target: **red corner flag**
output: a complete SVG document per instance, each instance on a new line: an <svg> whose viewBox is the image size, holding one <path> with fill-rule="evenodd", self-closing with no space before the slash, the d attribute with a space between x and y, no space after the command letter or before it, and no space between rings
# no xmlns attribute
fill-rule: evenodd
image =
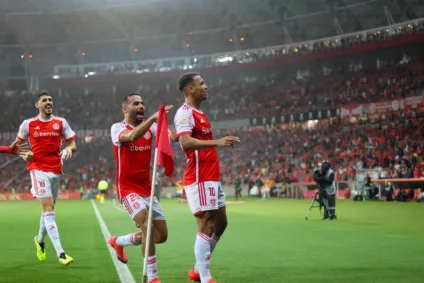
<svg viewBox="0 0 424 283"><path fill-rule="evenodd" d="M156 147L158 151L158 155L157 164L164 166L166 175L171 178L174 170L174 162L173 155L168 134L168 122L167 117L164 106L160 105L159 113L158 118L158 122L156 140Z"/></svg>

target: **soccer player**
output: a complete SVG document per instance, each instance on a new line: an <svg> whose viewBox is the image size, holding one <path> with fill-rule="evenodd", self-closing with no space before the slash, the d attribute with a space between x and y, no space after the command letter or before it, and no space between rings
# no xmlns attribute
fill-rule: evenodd
<svg viewBox="0 0 424 283"><path fill-rule="evenodd" d="M220 170L216 147L229 147L240 141L238 137L230 136L219 139L213 139L211 125L206 116L200 109L200 105L208 96L208 88L201 76L196 73L186 73L178 79L178 89L185 94L185 102L176 113L174 121L177 136L187 159L187 165L183 180L184 188L190 208L197 220L198 230L194 248L196 261L196 265L188 274L188 278L193 281L205 283L215 283L210 272L210 257L227 225L225 195L220 180Z"/></svg>
<svg viewBox="0 0 424 283"><path fill-rule="evenodd" d="M152 139L156 134L158 113L153 114L150 118L144 120L144 114L145 110L144 103L139 93L131 93L124 98L122 105L122 109L124 116L124 120L113 125L111 129L111 135L114 151L116 163L116 179L118 191L118 198L130 216L135 222L137 227L141 228L141 232L129 234L124 236L114 236L109 239L108 243L115 250L118 260L126 264L128 260L123 250L125 246L134 246L142 244L142 251L144 256L145 248L151 191L150 165L152 148ZM152 226L153 228L152 232L151 245L149 246L147 272L149 283L160 283L157 273L157 268L155 250L155 244L164 243L167 239L168 234L166 222L163 209L155 196L153 204ZM166 106L164 111L168 112L173 106Z"/></svg>
<svg viewBox="0 0 424 283"><path fill-rule="evenodd" d="M28 162L28 170L30 171L32 184L31 192L35 198L39 199L41 203L42 211L40 222L39 234L34 239L37 250L37 256L40 261L46 260L46 251L44 241L44 237L47 232L55 248L60 263L66 266L74 260L67 255L62 247L56 222L54 209L57 196L60 185L60 178L62 174L62 160L68 160L72 157L72 153L76 151L75 135L68 123L64 118L57 117L52 115L53 105L53 100L51 95L46 92L42 92L37 97L35 106L39 111L39 115L35 117L25 120L20 127L15 144L22 143L28 138L33 152L33 156ZM63 137L66 141L67 145L61 152L60 150Z"/></svg>

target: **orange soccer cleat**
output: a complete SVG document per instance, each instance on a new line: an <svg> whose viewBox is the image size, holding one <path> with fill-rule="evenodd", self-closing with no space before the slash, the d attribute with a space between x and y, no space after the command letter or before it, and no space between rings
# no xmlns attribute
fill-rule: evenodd
<svg viewBox="0 0 424 283"><path fill-rule="evenodd" d="M213 279L211 279L207 282L210 283L215 283L217 282Z"/></svg>
<svg viewBox="0 0 424 283"><path fill-rule="evenodd" d="M159 279L157 278L154 279L148 283L161 283Z"/></svg>
<svg viewBox="0 0 424 283"><path fill-rule="evenodd" d="M123 247L119 246L116 242L117 236L112 236L114 237L110 237L108 241L108 244L115 250L118 260L126 264L128 260L126 255L124 252ZM157 283L156 281L155 283Z"/></svg>
<svg viewBox="0 0 424 283"><path fill-rule="evenodd" d="M188 279L195 282L201 282L200 274L196 272L195 271L193 267L189 272L188 275Z"/></svg>

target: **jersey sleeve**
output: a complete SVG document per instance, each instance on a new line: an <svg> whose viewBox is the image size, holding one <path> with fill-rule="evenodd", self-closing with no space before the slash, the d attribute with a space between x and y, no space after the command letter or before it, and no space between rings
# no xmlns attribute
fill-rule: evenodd
<svg viewBox="0 0 424 283"><path fill-rule="evenodd" d="M153 123L151 127L150 128L150 129L152 133L152 135L156 137L157 129L157 123Z"/></svg>
<svg viewBox="0 0 424 283"><path fill-rule="evenodd" d="M122 123L115 123L111 128L111 136L112 142L115 146L119 146L121 145L120 140L120 136L126 129L127 128L120 124Z"/></svg>
<svg viewBox="0 0 424 283"><path fill-rule="evenodd" d="M30 121L26 120L20 125L19 131L17 137L19 140L24 141L28 138L29 130L29 122Z"/></svg>
<svg viewBox="0 0 424 283"><path fill-rule="evenodd" d="M179 137L186 134L191 134L194 127L194 119L191 112L190 112L186 110L182 110L180 109L177 113L174 119L174 123L176 131L177 136Z"/></svg>
<svg viewBox="0 0 424 283"><path fill-rule="evenodd" d="M68 123L65 119L62 120L63 126L62 134L65 139L67 142L72 140L75 139L76 135L74 131L73 131Z"/></svg>

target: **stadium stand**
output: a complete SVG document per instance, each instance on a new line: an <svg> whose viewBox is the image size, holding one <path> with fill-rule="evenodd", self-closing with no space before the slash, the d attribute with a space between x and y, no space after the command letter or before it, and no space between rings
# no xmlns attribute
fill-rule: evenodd
<svg viewBox="0 0 424 283"><path fill-rule="evenodd" d="M310 181L310 171L321 159L329 159L336 170L338 181L353 181L358 171L372 169L378 172L380 178L391 178L424 177L424 164L421 153L424 149L422 121L424 117L422 97L424 58L421 53L422 47L423 21L416 20L402 25L385 27L351 35L339 36L332 40L316 40L304 45L287 45L261 49L230 60L204 65L200 62L191 62L193 69L208 67L211 71L206 74L207 82L213 94L206 103L205 110L211 119L223 125L216 131L215 136L224 135L235 121L249 121L230 131L245 141L256 141L243 143L233 150L221 150L222 182L231 185L236 178L241 178L245 184L255 185L258 180L289 183L299 181ZM158 70L160 59L145 68L147 73L170 73L166 76L143 76L121 81L126 73L136 73L138 62L134 61L125 67L115 69L116 63L104 63L95 65L101 68L74 72L72 67L67 69L76 80L68 81L66 72L58 74L61 78L48 81L46 86L53 94L55 101L55 114L67 118L74 130L83 134L78 137L78 154L64 167L67 172L63 185L64 190L75 191L82 187L94 190L99 175L113 183L112 151L108 135L110 125L121 119L120 100L123 95L134 90L142 93L151 114L162 103L180 105L184 99L175 89L175 70L182 71L188 67L183 65L162 70ZM0 109L3 114L0 128L2 144L10 143L21 121L34 112L32 91L2 91ZM25 165L9 156L1 156L0 164L13 164L18 166L5 166L1 171L0 191L6 191L13 187L28 192L30 183L28 178L19 176ZM419 99L412 109L389 107L385 113L364 112L352 117L353 107L369 108L383 101L405 101ZM173 184L182 177L185 161L176 143L174 149L177 168L173 179L162 178L163 185ZM319 113L336 110L330 116L305 119L291 123L274 118L305 113ZM223 65L239 65L243 67L232 72L220 70ZM394 45L375 45L379 42L391 43L398 38L403 39ZM271 66L251 63L278 62ZM356 52L358 46L374 46ZM107 75L104 80L92 80L101 75ZM216 59L225 55L206 55ZM328 56L316 58L326 52ZM339 56L337 52L326 51L344 51ZM289 58L295 61L280 61ZM88 78L88 72L94 72Z"/></svg>

